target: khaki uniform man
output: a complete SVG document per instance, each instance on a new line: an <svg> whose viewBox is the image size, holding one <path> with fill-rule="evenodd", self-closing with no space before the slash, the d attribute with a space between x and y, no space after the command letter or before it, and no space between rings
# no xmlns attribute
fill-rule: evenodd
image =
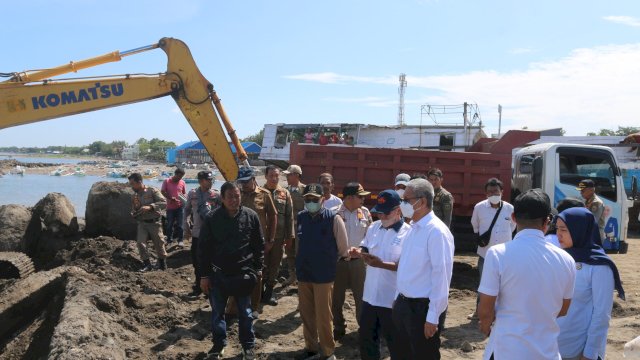
<svg viewBox="0 0 640 360"><path fill-rule="evenodd" d="M265 239L265 258L269 256L269 253L274 244L277 227L277 212L269 191L256 185L255 174L251 167L243 167L239 170L237 182L242 191L241 204L255 211L258 215ZM259 307L262 291L262 277L258 277L258 285L251 296L252 308L254 312L254 318L258 315L257 310ZM228 313L236 313L232 307Z"/></svg>
<svg viewBox="0 0 640 360"><path fill-rule="evenodd" d="M605 224L604 207L604 202L596 195L595 190L595 182L590 179L586 179L579 182L577 188L575 189L579 190L582 196L585 200L585 207L590 210L593 214L598 223L599 230L600 234L600 243L597 245L602 245L602 240L605 236L604 231Z"/></svg>
<svg viewBox="0 0 640 360"><path fill-rule="evenodd" d="M296 228L297 214L304 209L304 199L303 195L305 186L300 180L302 175L302 171L299 165L291 165L288 169L283 172L286 176L288 185L288 190L291 196L293 208L294 229ZM291 238L289 244L285 243L285 250L287 265L289 276L284 284L285 286L295 284L297 280L295 268L298 238L296 233L296 236Z"/></svg>
<svg viewBox="0 0 640 360"><path fill-rule="evenodd" d="M128 177L129 183L134 192L132 199L132 216L137 220L137 244L140 255L143 261L144 266L140 271L145 272L153 269L146 243L149 238L153 241L158 259L158 268L162 270L166 270L166 260L167 254L165 248L165 243L163 237L161 218L163 212L166 208L166 200L159 190L152 187L148 187L143 184L143 179L141 173L133 173Z"/></svg>
<svg viewBox="0 0 640 360"><path fill-rule="evenodd" d="M265 257L265 262L266 266L265 273L266 282L262 298L263 303L273 306L277 305L277 301L273 295L273 291L279 271L284 251L285 242L290 242L294 236L293 219L293 209L291 196L288 190L279 185L280 175L280 169L273 165L268 165L265 171L266 182L264 188L268 190L277 212L277 221L275 238L274 243L270 251Z"/></svg>
<svg viewBox="0 0 640 360"><path fill-rule="evenodd" d="M450 228L452 219L452 214L454 199L452 194L442 187L443 174L441 170L433 167L427 174L428 180L432 185L434 189L433 211L436 216L440 219Z"/></svg>

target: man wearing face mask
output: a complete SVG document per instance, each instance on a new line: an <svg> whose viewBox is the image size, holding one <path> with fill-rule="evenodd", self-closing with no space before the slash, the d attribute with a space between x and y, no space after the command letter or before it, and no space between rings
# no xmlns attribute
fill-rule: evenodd
<svg viewBox="0 0 640 360"><path fill-rule="evenodd" d="M361 243L359 248L352 248L349 253L354 257L362 257L367 264L359 331L360 354L362 360L379 360L381 356L381 336L385 338L392 360L406 358L407 343L405 338L400 337L392 319L391 310L396 291L396 273L404 239L408 233L410 226L404 222L399 206L401 201L396 191L392 190L385 190L378 195L377 203L371 211L377 214L379 220L371 224L364 239Z"/></svg>
<svg viewBox="0 0 640 360"><path fill-rule="evenodd" d="M453 266L454 242L450 230L432 211L434 192L433 187L426 179L414 179L407 184L403 201L400 206L403 216L411 218L410 229L403 242L402 249L397 271L397 296L392 309L392 318L399 332L399 337L407 340L410 344L407 348L409 359L440 359L440 335L439 324L448 304L448 298Z"/></svg>
<svg viewBox="0 0 640 360"><path fill-rule="evenodd" d="M323 188L319 183L306 185L303 195L305 203L305 209L297 214L296 230L298 242L298 252L296 258L296 271L298 279L298 287L299 309L303 325L303 333L305 341L305 349L299 358L306 358L316 355L320 352L321 359L334 359L335 341L333 335L332 295L333 285L336 277L337 259L348 255L348 247L346 230L343 220L332 211L323 207Z"/></svg>
<svg viewBox="0 0 640 360"><path fill-rule="evenodd" d="M394 186L395 191L397 192L400 198L404 198L403 197L407 183L410 181L410 176L405 173L401 173L396 176Z"/></svg>
<svg viewBox="0 0 640 360"><path fill-rule="evenodd" d="M475 206L472 214L471 223L473 227L474 233L481 235L490 230L491 231L489 243L485 246L478 246L477 251L478 257L478 269L481 281L482 277L482 273L484 265L484 259L488 249L492 246L510 241L512 237L513 232L516 228L516 223L512 220L513 206L507 202L502 200L503 183L496 178L490 178L485 185L485 192L487 199L479 202ZM477 308L474 312L467 317L470 319L477 319ZM477 296L476 308L479 301L479 295ZM493 227L490 226L493 222Z"/></svg>

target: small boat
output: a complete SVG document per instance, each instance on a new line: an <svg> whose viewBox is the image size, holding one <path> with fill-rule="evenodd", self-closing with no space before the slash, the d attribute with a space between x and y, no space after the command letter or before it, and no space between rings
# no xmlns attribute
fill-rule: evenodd
<svg viewBox="0 0 640 360"><path fill-rule="evenodd" d="M106 173L107 178L108 177L115 178L122 178L126 177L126 173L121 171L116 170L112 170Z"/></svg>
<svg viewBox="0 0 640 360"><path fill-rule="evenodd" d="M15 165L17 166L12 170L10 172L11 174L18 175L25 175L26 171L27 170L23 167L19 165Z"/></svg>
<svg viewBox="0 0 640 360"><path fill-rule="evenodd" d="M80 167L76 167L75 171L73 173L74 176L80 176L78 177L86 176L86 175L85 171L81 168Z"/></svg>
<svg viewBox="0 0 640 360"><path fill-rule="evenodd" d="M152 179L157 177L158 176L158 172L154 170L150 169L146 169L142 175L143 178L146 179Z"/></svg>
<svg viewBox="0 0 640 360"><path fill-rule="evenodd" d="M71 174L65 169L63 168L58 168L57 170L51 171L49 175L52 176L66 176Z"/></svg>
<svg viewBox="0 0 640 360"><path fill-rule="evenodd" d="M186 183L198 183L198 179L196 178L183 178L182 180Z"/></svg>

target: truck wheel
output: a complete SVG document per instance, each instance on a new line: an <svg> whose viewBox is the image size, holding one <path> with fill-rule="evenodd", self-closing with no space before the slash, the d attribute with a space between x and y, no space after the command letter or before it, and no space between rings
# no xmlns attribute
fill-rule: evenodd
<svg viewBox="0 0 640 360"><path fill-rule="evenodd" d="M621 241L619 245L619 254L626 254L628 250L628 243L625 241Z"/></svg>

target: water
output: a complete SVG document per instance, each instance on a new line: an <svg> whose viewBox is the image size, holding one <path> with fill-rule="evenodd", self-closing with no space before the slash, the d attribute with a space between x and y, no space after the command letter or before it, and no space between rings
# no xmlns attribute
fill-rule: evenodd
<svg viewBox="0 0 640 360"><path fill-rule="evenodd" d="M37 163L60 164L77 164L84 159L72 158L68 158L46 157L23 157L12 155L0 154L0 160L15 160L24 163Z"/></svg>
<svg viewBox="0 0 640 360"><path fill-rule="evenodd" d="M99 176L55 176L32 174L27 174L23 176L15 175L6 175L0 178L0 205L13 204L17 204L27 206L34 206L41 199L51 192L58 192L64 194L71 202L75 208L77 216L85 218L86 203L88 195L92 185L96 182L101 181L120 182L125 183L129 180L125 178L110 178ZM160 188L162 182L145 178L145 184ZM186 183L187 191L197 187L198 183ZM219 189L223 182L217 180L213 187Z"/></svg>

